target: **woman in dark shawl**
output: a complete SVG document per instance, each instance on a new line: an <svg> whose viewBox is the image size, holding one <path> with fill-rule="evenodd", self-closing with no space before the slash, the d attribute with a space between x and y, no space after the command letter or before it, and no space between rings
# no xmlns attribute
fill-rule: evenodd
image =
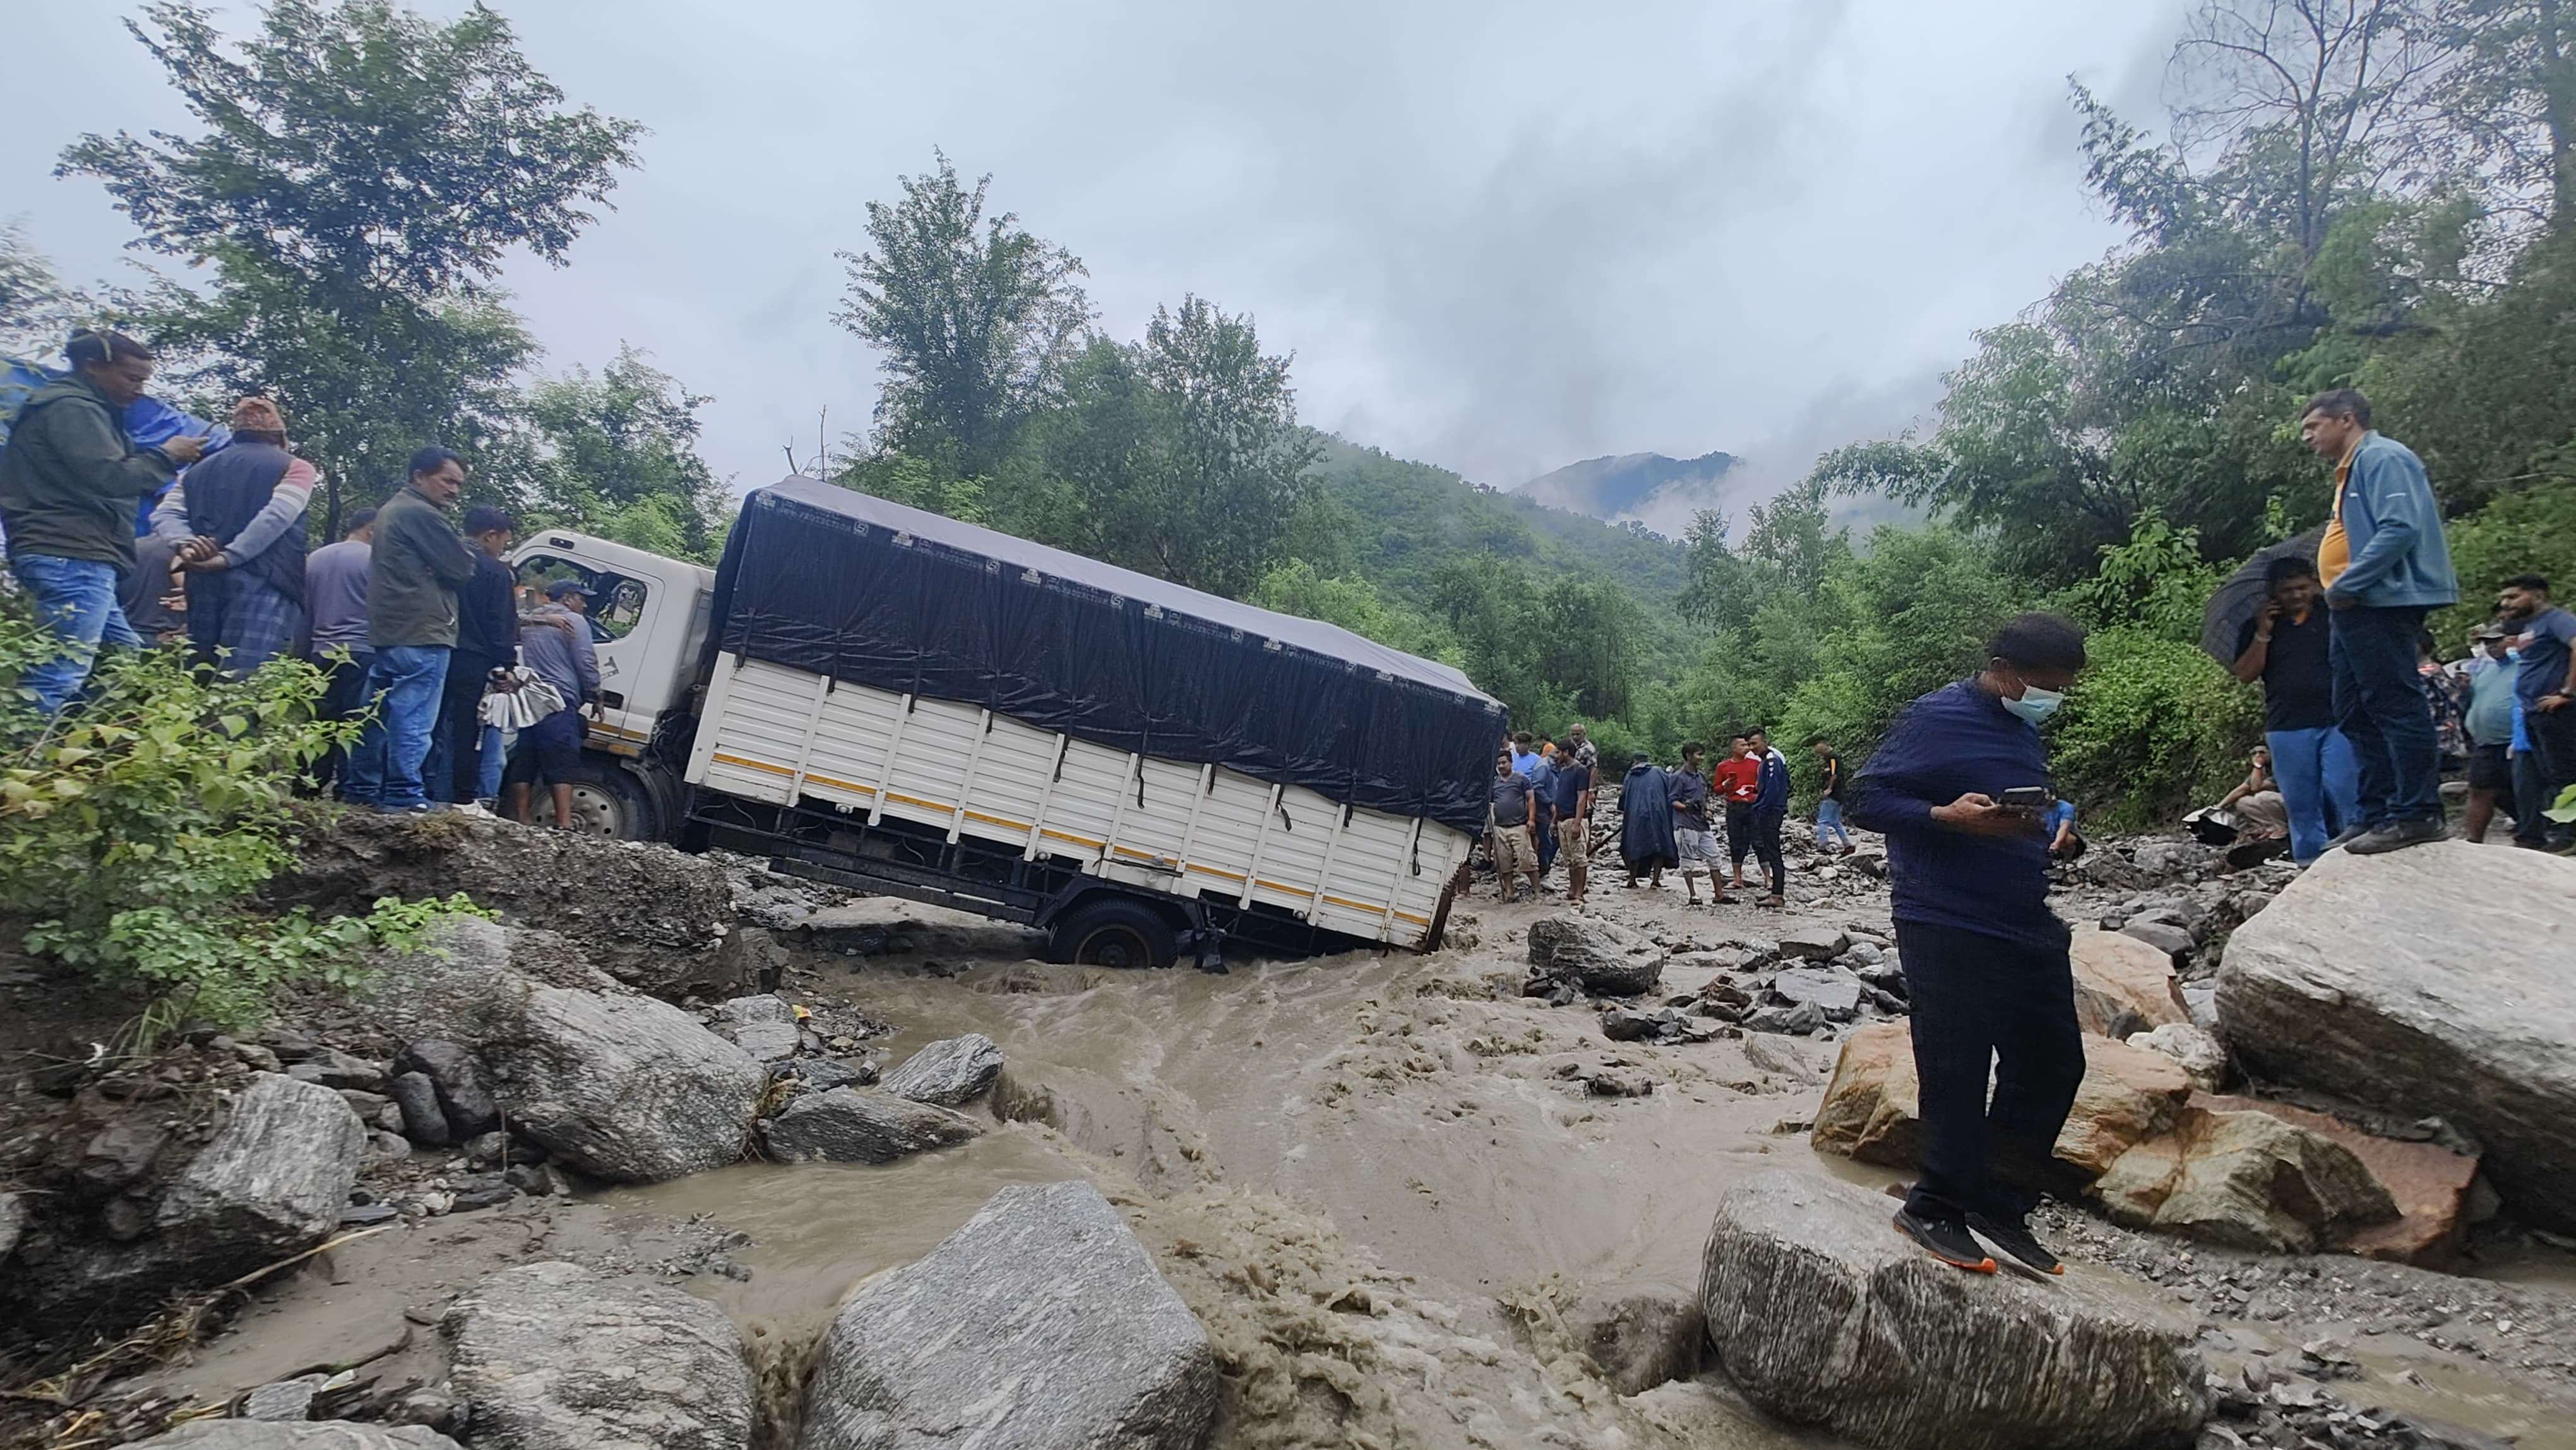
<svg viewBox="0 0 2576 1450"><path fill-rule="evenodd" d="M1661 870L1678 864L1669 785L1665 772L1654 766L1646 755L1640 752L1623 780L1620 805L1622 814L1621 853L1631 888L1638 884L1638 876L1652 871L1659 887Z"/></svg>

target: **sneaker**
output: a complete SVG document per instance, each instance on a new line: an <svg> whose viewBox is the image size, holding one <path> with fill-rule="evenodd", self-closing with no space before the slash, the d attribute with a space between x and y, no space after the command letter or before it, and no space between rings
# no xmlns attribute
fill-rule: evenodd
<svg viewBox="0 0 2576 1450"><path fill-rule="evenodd" d="M2434 816L2421 816L2382 825L2350 843L2346 849L2352 854L2378 854L2428 842L2447 839L2449 834L2445 820Z"/></svg>
<svg viewBox="0 0 2576 1450"><path fill-rule="evenodd" d="M1979 1214L1971 1214L1968 1223L1973 1232L2022 1267L2037 1275L2057 1276L2064 1274L2064 1265L2038 1241L2024 1221L2001 1222Z"/></svg>
<svg viewBox="0 0 2576 1450"><path fill-rule="evenodd" d="M2321 849L2320 854L2346 847L2370 832L2371 828L2367 826L2356 825L2331 838Z"/></svg>
<svg viewBox="0 0 2576 1450"><path fill-rule="evenodd" d="M1999 1272L1994 1259L1978 1244L1965 1223L1922 1217L1909 1207L1900 1207L1891 1220L1898 1231L1925 1249L1939 1261L1967 1271L1988 1274Z"/></svg>

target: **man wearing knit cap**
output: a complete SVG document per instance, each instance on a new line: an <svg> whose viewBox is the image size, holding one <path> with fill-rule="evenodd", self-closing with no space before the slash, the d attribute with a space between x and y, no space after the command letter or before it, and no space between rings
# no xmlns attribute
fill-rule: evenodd
<svg viewBox="0 0 2576 1450"><path fill-rule="evenodd" d="M176 544L187 583L187 621L192 646L199 657L238 677L294 649L303 626L307 504L318 474L309 463L288 454L282 411L268 398L245 397L231 414L232 443L189 468L153 513L153 533Z"/></svg>

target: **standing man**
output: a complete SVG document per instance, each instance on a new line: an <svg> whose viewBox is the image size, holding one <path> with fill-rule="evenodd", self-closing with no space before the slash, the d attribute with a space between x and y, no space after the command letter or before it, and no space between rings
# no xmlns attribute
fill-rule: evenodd
<svg viewBox="0 0 2576 1450"><path fill-rule="evenodd" d="M1715 843L1707 810L1712 788L1703 766L1704 747L1692 741L1681 746L1682 766L1669 773L1668 782L1675 846L1687 895L1686 905L1698 905L1696 878L1704 876L1710 880L1712 905L1726 903Z"/></svg>
<svg viewBox="0 0 2576 1450"><path fill-rule="evenodd" d="M1748 736L1739 733L1730 738L1727 757L1717 766L1713 786L1716 797L1724 804L1726 837L1733 870L1733 887L1744 889L1744 862L1754 848L1755 831L1751 808L1760 796L1761 762L1752 756Z"/></svg>
<svg viewBox="0 0 2576 1450"><path fill-rule="evenodd" d="M1533 771L1541 758L1534 747L1534 738L1529 731L1519 731L1511 737L1509 753L1514 771L1526 777Z"/></svg>
<svg viewBox="0 0 2576 1450"><path fill-rule="evenodd" d="M1594 799L1594 778L1591 768L1583 763L1572 746L1567 747L1556 770L1554 810L1559 854L1568 864L1568 903L1582 905L1588 885L1589 825Z"/></svg>
<svg viewBox="0 0 2576 1450"><path fill-rule="evenodd" d="M1668 773L1654 766L1646 752L1636 752L1621 787L1621 856L1631 890L1638 886L1640 876L1652 872L1652 886L1659 888L1664 868L1678 863Z"/></svg>
<svg viewBox="0 0 2576 1450"><path fill-rule="evenodd" d="M1844 767L1824 735L1811 736L1806 743L1819 761L1822 775L1822 788L1817 807L1815 840L1819 850L1827 849L1829 833L1839 844L1839 854L1849 857L1855 849L1844 826L1843 817Z"/></svg>
<svg viewBox="0 0 2576 1450"><path fill-rule="evenodd" d="M565 706L521 730L501 781L511 816L522 824L532 824L532 787L540 777L549 785L558 828L576 829L572 792L584 734L580 708L596 701L600 685L594 642L585 616L593 594L575 580L564 579L547 586L548 603L531 614L521 635L521 649L528 669L555 688Z"/></svg>
<svg viewBox="0 0 2576 1450"><path fill-rule="evenodd" d="M1749 733L1748 744L1759 767L1757 795L1752 807L1753 848L1768 875L1769 893L1756 904L1776 909L1785 906L1785 867L1782 838L1791 792L1791 782L1786 757L1768 744L1767 732L1759 728Z"/></svg>
<svg viewBox="0 0 2576 1450"><path fill-rule="evenodd" d="M135 510L203 452L200 440L180 435L156 446L136 447L121 422L128 407L143 395L155 366L152 350L122 332L82 330L73 334L65 351L73 371L35 391L20 409L0 458L0 518L12 571L62 644L59 656L26 668L19 685L45 715L57 714L86 684L101 644L140 649L145 642L128 621L119 601L123 582L135 570Z"/></svg>
<svg viewBox="0 0 2576 1450"><path fill-rule="evenodd" d="M2420 460L2405 446L2371 429L2371 404L2359 391L2346 388L2320 394L2304 409L2300 434L2314 452L2336 464L2333 514L2319 546L2318 570L2331 620L2330 655L2337 722L2356 754L2358 820L2337 839L2358 854L2383 852L2442 838L2447 834L2440 803L2437 735L2415 668L2417 640L2429 609L2456 602L2457 590L2435 499Z"/></svg>
<svg viewBox="0 0 2576 1450"><path fill-rule="evenodd" d="M1513 757L1507 753L1497 753L1495 778L1489 789L1489 833L1501 899L1506 905L1515 900L1510 879L1514 873L1527 874L1529 884L1527 896L1534 899L1540 886L1535 847L1530 836L1531 792L1528 779L1514 768Z"/></svg>
<svg viewBox="0 0 2576 1450"><path fill-rule="evenodd" d="M473 553L444 514L462 489L465 475L459 455L433 445L412 457L406 485L382 506L375 520L368 595L369 639L375 655L365 692L377 711L355 749L343 798L391 814L428 810L423 771L458 628L458 591L476 574Z"/></svg>
<svg viewBox="0 0 2576 1450"><path fill-rule="evenodd" d="M366 682L374 657L368 636L367 598L371 568L371 543L377 510L368 507L352 513L345 537L306 556L304 594L311 624L307 660L324 673L327 685L319 708L322 719L336 722L353 718L364 708ZM347 776L348 751L336 746L314 766L316 787L327 792Z"/></svg>
<svg viewBox="0 0 2576 1450"><path fill-rule="evenodd" d="M1587 726L1578 722L1570 727L1568 734L1568 747L1572 752L1575 762L1587 771L1593 772L1597 782L1599 765L1597 746L1589 740Z"/></svg>
<svg viewBox="0 0 2576 1450"><path fill-rule="evenodd" d="M2331 626L2319 600L2316 568L2303 558L2274 559L2268 569L2269 598L2239 632L2233 675L2242 682L2262 681L2265 701L2265 736L2289 819L2291 855L2299 863L2313 862L2336 836L2358 824L2358 773L2353 747L2336 725L2330 646Z"/></svg>
<svg viewBox="0 0 2576 1450"><path fill-rule="evenodd" d="M2497 600L2507 627L2516 631L2510 643L2518 661L2516 687L2538 790L2538 809L2545 812L2576 779L2576 615L2554 604L2547 578L2528 573L2506 580ZM2533 824L2535 837L2563 847L2567 831L2543 818ZM2518 829L2517 840L2529 840Z"/></svg>
<svg viewBox="0 0 2576 1450"><path fill-rule="evenodd" d="M2512 801L2514 789L2511 758L2519 662L2505 655L2505 632L2498 624L2481 625L2473 636L2469 702L2464 721L2470 744L2467 778L2469 797L2463 821L2464 838L2474 843L2483 841L2501 798ZM2511 809L2519 825L2522 810L2517 800Z"/></svg>
<svg viewBox="0 0 2576 1450"><path fill-rule="evenodd" d="M1997 1266L1976 1235L2036 1273L2059 1274L2063 1268L2027 1228L2028 1199L1995 1180L1990 1148L2012 1165L2044 1171L2086 1068L2073 997L2068 930L2048 908L2048 845L2038 812L2001 804L2009 790L2048 786L2048 761L2036 725L2057 708L2086 659L2082 629L2058 616L2020 615L1998 633L1979 674L1915 700L1900 716L1854 785L1852 819L1887 836L1896 937L1909 997L1924 1139L1923 1170L1894 1219L1897 1228L1946 1264L1990 1274Z"/></svg>
<svg viewBox="0 0 2576 1450"><path fill-rule="evenodd" d="M186 579L188 633L197 658L238 679L292 650L305 625L306 508L318 475L311 464L289 454L283 413L266 397L239 399L231 416L232 442L192 467L152 511L151 532L176 548Z"/></svg>
<svg viewBox="0 0 2576 1450"><path fill-rule="evenodd" d="M500 557L510 548L515 533L512 518L498 507L476 504L463 512L463 534L473 550L474 574L458 592L458 633L444 685L431 750L424 767L425 788L432 800L465 804L482 799L484 728L480 706L492 672L516 660L519 634L514 575Z"/></svg>

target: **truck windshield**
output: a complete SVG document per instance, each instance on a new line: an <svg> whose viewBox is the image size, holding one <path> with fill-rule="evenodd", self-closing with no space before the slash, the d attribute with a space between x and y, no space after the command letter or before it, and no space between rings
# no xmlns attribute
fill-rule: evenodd
<svg viewBox="0 0 2576 1450"><path fill-rule="evenodd" d="M544 602L547 587L560 580L572 579L593 593L588 618L595 643L608 643L624 637L640 623L649 591L644 580L550 555L534 555L521 560L515 569L523 609L533 609Z"/></svg>

